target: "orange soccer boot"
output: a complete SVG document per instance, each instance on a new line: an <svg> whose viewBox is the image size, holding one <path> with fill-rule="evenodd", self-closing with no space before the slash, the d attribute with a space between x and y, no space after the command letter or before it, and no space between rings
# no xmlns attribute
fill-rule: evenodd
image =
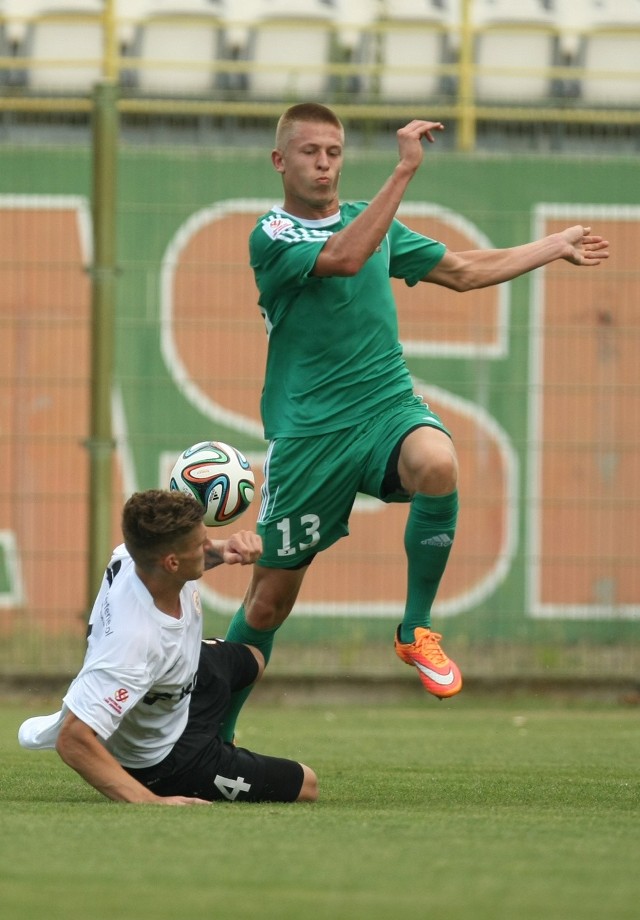
<svg viewBox="0 0 640 920"><path fill-rule="evenodd" d="M421 682L427 691L441 699L453 696L462 690L462 677L458 666L450 659L446 655L439 644L442 636L426 628L419 627L414 630L414 643L401 643L400 638L400 626L396 633L394 645L396 653L401 660L408 664L417 668Z"/></svg>

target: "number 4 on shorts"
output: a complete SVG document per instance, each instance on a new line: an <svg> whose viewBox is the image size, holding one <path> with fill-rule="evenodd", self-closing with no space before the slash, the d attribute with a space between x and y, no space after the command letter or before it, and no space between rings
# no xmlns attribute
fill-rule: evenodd
<svg viewBox="0 0 640 920"><path fill-rule="evenodd" d="M226 778L217 774L213 782L221 794L230 801L234 801L241 792L249 792L251 788L251 784L245 783L243 777L238 777L235 779Z"/></svg>

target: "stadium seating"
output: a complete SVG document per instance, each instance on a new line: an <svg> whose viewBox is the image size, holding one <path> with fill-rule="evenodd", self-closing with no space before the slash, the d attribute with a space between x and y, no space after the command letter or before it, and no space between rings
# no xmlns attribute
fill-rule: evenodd
<svg viewBox="0 0 640 920"><path fill-rule="evenodd" d="M349 49L355 49L362 40L364 32L369 29L375 21L377 16L377 5L376 0L342 0L336 4L335 17L338 41L342 47Z"/></svg>
<svg viewBox="0 0 640 920"><path fill-rule="evenodd" d="M584 103L600 105L637 105L640 101L640 0L558 0L557 13L562 32L562 46L565 56L581 71L580 96Z"/></svg>
<svg viewBox="0 0 640 920"><path fill-rule="evenodd" d="M141 24L145 16L157 6L151 0L114 0L114 7L117 24L117 30L120 49L125 53L132 53Z"/></svg>
<svg viewBox="0 0 640 920"><path fill-rule="evenodd" d="M475 101L483 106L546 105L568 96L589 106L636 107L640 102L640 0L470 0L471 45L461 45L463 0L147 0L114 0L121 83L130 95L287 102L305 99L338 102L412 104L439 100L452 102L465 53L471 48ZM58 96L89 93L104 71L104 0L0 0L0 81L6 89Z"/></svg>
<svg viewBox="0 0 640 920"><path fill-rule="evenodd" d="M132 47L134 52L135 85L142 94L180 96L208 95L216 83L215 64L223 55L222 36L222 24L223 4L205 0L150 0L146 3L136 0L136 16L133 24L137 26L137 38ZM123 9L129 15L130 0L122 0Z"/></svg>
<svg viewBox="0 0 640 920"><path fill-rule="evenodd" d="M516 104L524 102L529 104L549 99L551 83L547 69L553 64L558 31L553 12L545 8L540 0L473 0L471 11L475 35L474 59L478 70L475 82L475 93L478 101Z"/></svg>
<svg viewBox="0 0 640 920"><path fill-rule="evenodd" d="M335 10L333 4L318 0L245 0L236 4L228 3L228 16L232 15L235 5L247 23L245 55L252 65L247 81L249 96L254 99L281 99L285 101L326 98L329 82L326 65L330 62L332 37L335 29Z"/></svg>
<svg viewBox="0 0 640 920"><path fill-rule="evenodd" d="M378 6L375 0L338 0L335 13L336 33L336 45L340 60L350 66L350 75L343 83L343 88L356 98L364 93L370 95L372 87L372 75L376 62L376 33L373 27L377 19Z"/></svg>
<svg viewBox="0 0 640 920"><path fill-rule="evenodd" d="M445 45L448 32L448 18L446 10L429 0L389 0L385 5L385 16L381 23L379 50L381 65L379 81L379 95L381 100L387 102L404 102L425 101L441 93L441 75L439 69L445 59Z"/></svg>
<svg viewBox="0 0 640 920"><path fill-rule="evenodd" d="M25 80L29 89L45 92L88 92L102 74L103 38L101 17L103 9L102 0L4 0L4 12L6 16L5 35L16 56L30 58L32 63L25 72Z"/></svg>

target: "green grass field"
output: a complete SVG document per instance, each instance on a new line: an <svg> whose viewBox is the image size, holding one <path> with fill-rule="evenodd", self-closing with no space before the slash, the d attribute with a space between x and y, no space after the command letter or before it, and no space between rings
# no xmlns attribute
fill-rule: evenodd
<svg viewBox="0 0 640 920"><path fill-rule="evenodd" d="M611 703L560 702L539 697L510 700L465 696L441 704L421 696L407 703L282 705L253 701L243 718L240 742L257 750L299 758L318 770L322 797L316 805L257 806L226 803L208 808L171 808L119 805L106 801L63 766L54 753L21 752L15 739L18 723L29 714L48 711L48 704L5 701L0 710L0 902L3 920L159 920L194 918L286 920L393 920L400 917L435 917L448 920L636 920L639 914L640 797L639 792L640 737L637 708Z"/></svg>

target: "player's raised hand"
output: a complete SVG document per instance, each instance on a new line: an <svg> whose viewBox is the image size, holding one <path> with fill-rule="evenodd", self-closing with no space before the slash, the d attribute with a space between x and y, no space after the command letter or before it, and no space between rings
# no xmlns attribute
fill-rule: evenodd
<svg viewBox="0 0 640 920"><path fill-rule="evenodd" d="M609 258L609 242L599 235L593 235L590 228L577 225L561 231L561 235L567 243L567 253L562 258L576 265L585 266L599 265L601 261Z"/></svg>
<svg viewBox="0 0 640 920"><path fill-rule="evenodd" d="M444 130L444 125L440 122L428 121L415 119L397 131L399 154L401 163L414 171L418 168L422 160L424 151L422 141L424 137L431 144L435 141L434 132Z"/></svg>

